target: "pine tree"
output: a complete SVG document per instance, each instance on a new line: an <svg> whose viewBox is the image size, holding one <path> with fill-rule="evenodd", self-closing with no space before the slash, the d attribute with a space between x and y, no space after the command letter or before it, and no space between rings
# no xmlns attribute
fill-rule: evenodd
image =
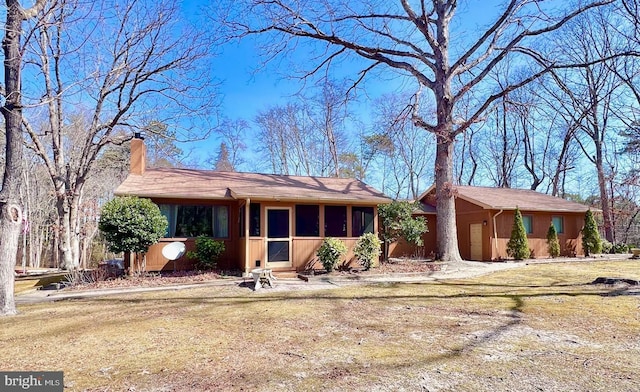
<svg viewBox="0 0 640 392"><path fill-rule="evenodd" d="M560 254L560 246L558 237L556 229L551 221L547 234L547 241L548 251L551 257L558 257Z"/></svg>
<svg viewBox="0 0 640 392"><path fill-rule="evenodd" d="M510 239L507 244L507 254L517 260L521 260L530 257L530 251L526 231L521 214L518 208L516 207L513 226Z"/></svg>
<svg viewBox="0 0 640 392"><path fill-rule="evenodd" d="M214 171L219 171L232 172L236 171L229 159L229 153L227 148L226 143L222 142L220 148L217 159L215 164Z"/></svg>
<svg viewBox="0 0 640 392"><path fill-rule="evenodd" d="M582 230L582 245L585 255L588 256L594 253L600 253L602 249L602 242L599 235L598 228L591 210L588 210L585 214L585 222L584 226Z"/></svg>

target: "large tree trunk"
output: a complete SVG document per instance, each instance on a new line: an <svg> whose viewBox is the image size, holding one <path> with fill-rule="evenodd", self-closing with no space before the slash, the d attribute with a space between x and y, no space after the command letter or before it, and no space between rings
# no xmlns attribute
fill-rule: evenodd
<svg viewBox="0 0 640 392"><path fill-rule="evenodd" d="M607 190L607 180L604 175L602 152L600 146L597 146L596 151L596 166L600 198L600 204L602 211L604 231L604 236L607 241L614 243L615 241L614 235L612 214L609 197Z"/></svg>
<svg viewBox="0 0 640 392"><path fill-rule="evenodd" d="M454 140L448 134L436 133L437 144L435 165L437 226L436 229L438 252L437 258L444 261L461 261L462 259L459 252L458 245L455 202L455 188L453 182L453 154Z"/></svg>
<svg viewBox="0 0 640 392"><path fill-rule="evenodd" d="M79 268L80 264L81 244L80 234L81 229L80 224L80 209L82 190L85 182L77 182L75 185L75 190L68 192L63 195L59 194L57 199L58 219L58 224L60 228L60 234L59 251L62 256L62 266L64 269L71 270Z"/></svg>
<svg viewBox="0 0 640 392"><path fill-rule="evenodd" d="M67 204L66 198L58 193L56 203L58 215L58 227L59 233L58 252L61 257L59 267L66 269L71 269L73 264L71 253L71 235L69 218L70 218L69 210Z"/></svg>
<svg viewBox="0 0 640 392"><path fill-rule="evenodd" d="M17 252L22 221L22 210L20 206L19 184L22 177L22 155L23 149L22 126L22 113L20 91L20 76L21 64L20 41L23 12L17 0L7 0L5 34L2 44L4 55L5 89L5 103L1 110L5 120L6 137L5 156L5 168L0 199L0 315L11 315L17 313L14 298L14 270L16 263Z"/></svg>
<svg viewBox="0 0 640 392"><path fill-rule="evenodd" d="M14 297L14 269L16 262L16 258L22 219L20 205L9 203L1 203L2 205L0 212L2 216L0 223L0 233L2 233L2 240L0 243L0 315L12 315L17 313Z"/></svg>
<svg viewBox="0 0 640 392"><path fill-rule="evenodd" d="M79 214L80 196L72 195L74 196L70 196L69 205L70 203L70 216L69 223L70 221L71 239L71 255L73 263L74 268L80 268L80 229Z"/></svg>

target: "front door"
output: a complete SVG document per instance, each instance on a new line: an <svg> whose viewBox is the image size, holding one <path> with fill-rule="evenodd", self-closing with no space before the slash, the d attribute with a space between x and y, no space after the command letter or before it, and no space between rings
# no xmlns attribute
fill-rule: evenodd
<svg viewBox="0 0 640 392"><path fill-rule="evenodd" d="M267 208L266 211L267 238L265 259L267 268L291 267L291 208Z"/></svg>
<svg viewBox="0 0 640 392"><path fill-rule="evenodd" d="M470 259L477 261L482 261L483 257L482 240L482 230L483 226L480 222L479 224L470 224Z"/></svg>

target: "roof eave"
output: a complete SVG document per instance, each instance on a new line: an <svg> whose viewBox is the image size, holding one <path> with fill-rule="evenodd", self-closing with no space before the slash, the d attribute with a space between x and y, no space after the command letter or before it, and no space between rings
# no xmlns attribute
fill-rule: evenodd
<svg viewBox="0 0 640 392"><path fill-rule="evenodd" d="M259 195L248 193L239 192L239 190L229 189L230 195L236 199L249 199L259 201L268 201L311 202L338 203L342 203L346 202L364 204L384 204L391 203L392 200L383 196L373 196L370 198L364 197L360 198L356 197L350 197L346 194L337 195L334 197L317 197L281 195Z"/></svg>
<svg viewBox="0 0 640 392"><path fill-rule="evenodd" d="M166 199L172 199L195 200L234 200L233 198L227 197L213 197L210 195L195 195L173 194L168 194L164 193L160 194L139 192L129 192L115 191L114 194L116 196L134 196L142 198L159 199L159 198Z"/></svg>
<svg viewBox="0 0 640 392"><path fill-rule="evenodd" d="M586 208L583 210L566 209L552 208L525 208L510 206L490 206L488 207L484 207L484 209L499 210L512 211L518 208L522 211L541 212L548 212L569 213L584 213L590 208ZM599 211L599 210L591 208L592 211Z"/></svg>

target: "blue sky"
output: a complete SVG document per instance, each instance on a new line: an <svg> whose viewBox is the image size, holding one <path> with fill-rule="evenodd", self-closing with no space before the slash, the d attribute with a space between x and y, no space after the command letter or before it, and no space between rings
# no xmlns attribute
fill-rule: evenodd
<svg viewBox="0 0 640 392"><path fill-rule="evenodd" d="M302 81L289 78L287 74L291 66L304 67L306 61L305 54L301 50L291 53L286 57L276 59L263 68L259 69L263 59L254 39L250 37L240 42L232 42L218 48L220 52L214 60L212 71L221 82L220 88L221 100L221 113L226 117L233 119L241 118L251 122L259 112L275 105L284 104L292 100L292 96L305 87ZM413 78L400 77L392 71L386 69L386 78L379 80L369 79L366 84L366 97L361 93L359 102L355 108L365 119L371 116L367 109L371 107L371 101L384 93L394 92L410 85L412 92L415 88ZM486 24L495 16L496 7L504 2L499 0L486 0L481 3L476 1L460 2L457 14L467 14L459 20L467 20L466 25L455 25L457 32L457 39L461 39L461 35L473 34L476 26ZM342 77L356 77L358 71L362 69L361 64L343 64L333 69L332 77L338 80ZM186 0L181 3L186 17L197 18L201 16L200 6L212 3L204 0ZM198 151L216 149L219 142L213 134L208 143L197 143ZM337 70L343 75L334 75Z"/></svg>
<svg viewBox="0 0 640 392"><path fill-rule="evenodd" d="M222 99L221 113L231 119L244 119L251 123L258 113L275 105L281 105L291 101L292 96L304 88L303 82L286 77L292 66L305 66L305 54L301 51L290 53L287 57L274 60L264 68L258 69L263 59L253 37L239 42L229 43L219 48L220 52L215 59L212 71L221 82L220 89ZM498 11L504 8L504 1L498 0L472 1L459 1L457 13L452 26L452 50L455 43L476 38L482 30L497 17ZM385 78L375 79L370 77L365 86L367 96L360 95L361 99L355 109L365 122L372 117L370 111L372 100L384 93L390 93L410 86L410 91L415 92L414 78L403 77L387 68L385 72ZM208 156L215 153L220 143L215 134L206 143L195 143L196 147L185 146L186 151L192 150L192 155L203 160ZM363 68L361 64L343 64L339 71L345 76L356 77L358 71ZM201 0L196 1L186 1L182 3L186 13L193 13L199 5L208 2ZM355 140L358 129L347 130ZM578 176L576 180L580 183L584 180L581 173L572 173ZM255 170L255 167L240 167L240 170ZM377 186L376 181L369 177L367 181ZM529 185L526 178L527 184L513 184L516 186ZM376 173L368 173L375 177ZM578 188L583 189L582 184Z"/></svg>

